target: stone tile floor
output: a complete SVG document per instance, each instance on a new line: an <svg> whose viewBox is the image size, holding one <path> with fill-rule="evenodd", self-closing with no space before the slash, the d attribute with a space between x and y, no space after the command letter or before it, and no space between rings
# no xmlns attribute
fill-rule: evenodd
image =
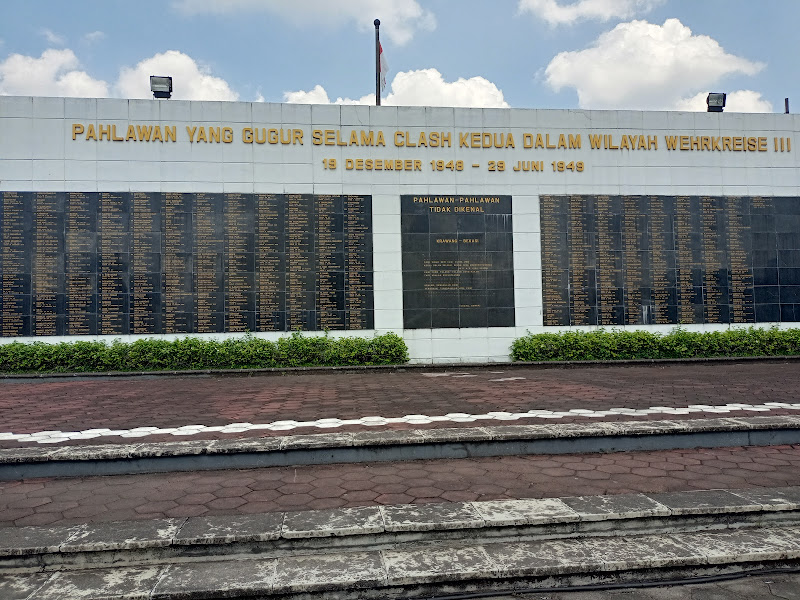
<svg viewBox="0 0 800 600"><path fill-rule="evenodd" d="M549 455L408 461L391 463L349 464L119 476L39 479L0 483L0 526L50 525L170 517L255 514L271 512L412 503L426 503L617 494L638 492L651 493L704 489L727 489L800 485L800 446L767 446L571 455Z"/></svg>
<svg viewBox="0 0 800 600"><path fill-rule="evenodd" d="M491 412L562 411L573 409L604 411L613 408L644 409L651 407L721 406L734 404L797 403L800 395L800 362L761 362L676 364L541 369L503 365L444 371L419 369L341 372L324 371L283 375L227 376L160 376L0 380L0 433L23 434L44 431L124 430L143 427L176 428L198 425L217 427L240 423L264 424L282 420L357 419L373 416L396 418L408 415L486 414ZM166 434L147 437L147 441L286 435L285 431L260 430L239 432L207 432L178 437ZM335 431L375 430L471 426L472 422L449 422L340 426ZM635 419L694 418L704 413L665 416L664 412L645 415L608 414L600 419ZM89 440L62 440L62 444L129 443L125 437L100 435ZM798 410L773 407L766 412L734 411L731 416L762 414L798 414ZM560 418L557 422L578 422L598 419L577 414ZM0 447L16 447L21 443L0 437ZM326 430L308 427L295 429L291 433L313 433ZM544 419L526 419L517 423L548 422Z"/></svg>

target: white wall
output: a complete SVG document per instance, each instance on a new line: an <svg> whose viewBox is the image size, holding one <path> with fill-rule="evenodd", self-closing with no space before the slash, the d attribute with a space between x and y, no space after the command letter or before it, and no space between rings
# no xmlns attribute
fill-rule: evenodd
<svg viewBox="0 0 800 600"><path fill-rule="evenodd" d="M542 330L541 270L538 196L542 194L682 194L800 196L797 136L800 121L795 115L610 111L477 109L414 107L382 107L138 100L0 97L0 191L125 191L368 194L373 196L375 325L377 332L396 331L405 337L415 362L507 362L510 342L526 332ZM403 330L400 213L400 194L507 194L513 196L516 328ZM767 137L766 152L669 151L664 135ZM124 137L129 125L176 126L177 142L85 140L85 133L73 140L73 125L116 126L117 135ZM312 130L336 130L348 141L351 130L383 131L386 147L313 145ZM242 138L243 127L302 129L303 145L244 144ZM658 136L658 150L590 150L588 134L610 134L617 145L621 135ZM343 168L347 159L414 159L422 161L422 172L355 171ZM466 132L513 134L516 148L460 148L458 134ZM525 132L558 140L559 134L581 134L582 149L523 149ZM450 132L451 148L397 147L393 138L398 131L416 141L420 132ZM232 143L190 143L186 127L229 127L234 131ZM432 171L430 160L464 160L463 172ZM584 172L553 172L551 161L583 161ZM529 160L544 161L544 173L513 172L514 164ZM793 151L775 152L773 138L790 138ZM488 172L488 161L506 161L505 172ZM339 162L337 170L324 170L322 160L334 158ZM691 326L696 329L727 326Z"/></svg>

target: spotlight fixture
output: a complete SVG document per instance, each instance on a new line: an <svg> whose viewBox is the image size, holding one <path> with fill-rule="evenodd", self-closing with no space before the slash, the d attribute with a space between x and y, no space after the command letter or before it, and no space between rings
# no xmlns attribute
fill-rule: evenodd
<svg viewBox="0 0 800 600"><path fill-rule="evenodd" d="M706 100L707 104L707 112L722 112L726 104L726 93L709 93Z"/></svg>
<svg viewBox="0 0 800 600"><path fill-rule="evenodd" d="M170 99L173 88L171 76L150 76L150 88L153 93L154 98L161 99Z"/></svg>

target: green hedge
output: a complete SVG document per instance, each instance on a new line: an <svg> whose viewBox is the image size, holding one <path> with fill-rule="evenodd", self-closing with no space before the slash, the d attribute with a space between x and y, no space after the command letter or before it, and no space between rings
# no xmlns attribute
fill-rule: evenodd
<svg viewBox="0 0 800 600"><path fill-rule="evenodd" d="M512 343L511 356L513 361L559 361L645 359L756 356L780 356L800 354L800 329L754 328L707 332L692 332L677 328L666 335L644 331L603 330L532 334L517 339Z"/></svg>
<svg viewBox="0 0 800 600"><path fill-rule="evenodd" d="M336 366L401 364L408 361L408 351L403 339L393 333L366 338L352 337L306 336L295 331L291 336L272 341L256 338L251 335L219 341L188 337L172 341L157 339L141 339L132 343L83 341L49 344L38 342L27 344L16 342L0 346L0 372L13 373L36 372L84 372L260 368L314 366Z"/></svg>

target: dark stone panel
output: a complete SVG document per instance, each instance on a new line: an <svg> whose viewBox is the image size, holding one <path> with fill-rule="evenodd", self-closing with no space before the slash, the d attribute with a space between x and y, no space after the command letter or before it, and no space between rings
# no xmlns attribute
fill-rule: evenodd
<svg viewBox="0 0 800 600"><path fill-rule="evenodd" d="M460 311L458 308L451 309L445 308L440 309L431 309L431 328L458 328L460 325L459 315Z"/></svg>
<svg viewBox="0 0 800 600"><path fill-rule="evenodd" d="M800 250L778 250L778 266L781 268L800 268Z"/></svg>
<svg viewBox="0 0 800 600"><path fill-rule="evenodd" d="M401 219L401 234L428 234L429 232L428 214L404 214Z"/></svg>
<svg viewBox="0 0 800 600"><path fill-rule="evenodd" d="M432 309L408 309L404 307L403 311L404 329L430 329L432 326Z"/></svg>
<svg viewBox="0 0 800 600"><path fill-rule="evenodd" d="M480 308L461 308L459 311L459 327L464 328L471 328L488 327L489 318L488 311Z"/></svg>
<svg viewBox="0 0 800 600"><path fill-rule="evenodd" d="M793 322L800 321L800 304L780 304L780 322Z"/></svg>
<svg viewBox="0 0 800 600"><path fill-rule="evenodd" d="M755 322L780 322L780 305L776 304L755 304Z"/></svg>
<svg viewBox="0 0 800 600"><path fill-rule="evenodd" d="M800 285L800 268L783 268L778 270L778 282L781 285Z"/></svg>
<svg viewBox="0 0 800 600"><path fill-rule="evenodd" d="M754 286L754 302L757 304L777 304L780 300L780 288L776 285L772 286Z"/></svg>
<svg viewBox="0 0 800 600"><path fill-rule="evenodd" d="M774 212L778 215L784 216L791 215L795 215L800 216L800 198L794 197L775 197L771 199L774 208Z"/></svg>
<svg viewBox="0 0 800 600"><path fill-rule="evenodd" d="M787 286L780 286L780 304L800 304L800 286L795 285L791 286L785 285Z"/></svg>

